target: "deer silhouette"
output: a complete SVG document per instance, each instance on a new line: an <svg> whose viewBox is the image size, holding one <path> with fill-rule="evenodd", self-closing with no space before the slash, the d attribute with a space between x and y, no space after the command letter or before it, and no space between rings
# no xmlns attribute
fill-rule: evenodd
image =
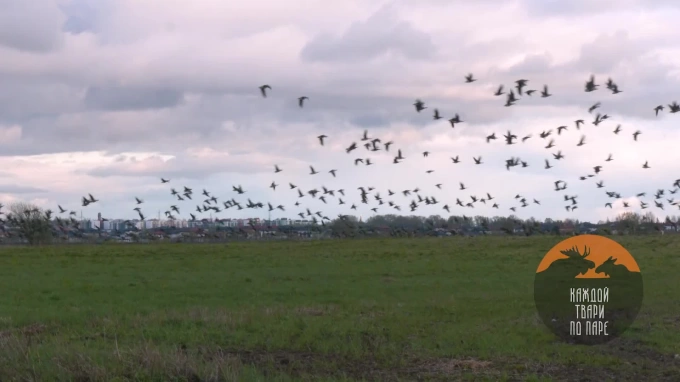
<svg viewBox="0 0 680 382"><path fill-rule="evenodd" d="M630 272L626 266L622 264L616 264L617 259L611 256L595 269L595 273L603 273L611 278L616 278L628 276Z"/></svg>
<svg viewBox="0 0 680 382"><path fill-rule="evenodd" d="M587 258L590 255L590 251L585 245L583 254L581 254L576 246L569 249L560 251L563 254L567 256L567 258L563 258L553 261L547 269L539 273L549 275L552 277L561 279L574 278L580 274L585 274L590 269L595 268L595 263Z"/></svg>

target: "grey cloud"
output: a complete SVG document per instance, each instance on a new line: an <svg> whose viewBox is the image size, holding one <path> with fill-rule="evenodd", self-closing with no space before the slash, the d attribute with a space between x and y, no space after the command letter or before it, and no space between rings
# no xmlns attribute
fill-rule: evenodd
<svg viewBox="0 0 680 382"><path fill-rule="evenodd" d="M81 109L80 101L81 91L67 85L42 78L16 78L0 75L0 81L4 84L0 88L0 122L11 123L22 123L33 118L48 117L54 117L64 113L72 112Z"/></svg>
<svg viewBox="0 0 680 382"><path fill-rule="evenodd" d="M432 58L437 49L429 35L417 29L409 23L398 19L391 5L381 9L366 20L354 23L340 36L325 34L319 35L309 42L301 51L301 57L305 60L331 62L336 61L349 62L372 59L385 54L391 53L411 59L420 60Z"/></svg>
<svg viewBox="0 0 680 382"><path fill-rule="evenodd" d="M419 95L414 93L413 97L389 96L366 96L360 97L310 92L310 100L303 110L297 107L295 92L285 93L265 100L214 95L205 95L197 102L160 110L147 110L71 113L62 115L57 118L50 116L35 117L23 123L23 140L3 150L3 155L32 154L98 150L127 151L156 151L160 146L167 150L179 150L194 145L212 147L217 149L238 147L237 142L249 139L249 150L286 150L292 153L296 151L293 140L287 147L282 143L303 133L298 127L291 132L291 126L298 124L315 125L316 129L335 134L355 125L358 136L363 128L387 128L396 123L404 123L424 127L433 122L432 111L436 107L447 120L457 113L470 125L497 121L513 112L502 106L502 100L474 101L458 98L424 97L429 109L421 113L416 113L412 104ZM233 123L234 131L225 131L222 127L225 122ZM448 122L440 120L441 125L449 129ZM274 143L273 149L268 143L271 138Z"/></svg>
<svg viewBox="0 0 680 382"><path fill-rule="evenodd" d="M593 41L582 46L579 57L575 63L577 67L579 67L590 70L596 73L606 73L614 70L617 66L629 64L638 60L643 55L650 51L650 46L646 40L632 40L627 32L623 30L619 30L612 34L603 34L599 36Z"/></svg>
<svg viewBox="0 0 680 382"><path fill-rule="evenodd" d="M63 30L67 32L77 34L85 32L97 32L99 24L106 11L110 11L113 4L108 0L72 0L60 7L61 11L66 15L66 19L63 25Z"/></svg>
<svg viewBox="0 0 680 382"><path fill-rule="evenodd" d="M46 52L54 50L60 47L62 43L61 26L64 20L64 16L56 6L54 1L46 0L0 0L0 44L15 49L28 52Z"/></svg>
<svg viewBox="0 0 680 382"><path fill-rule="evenodd" d="M389 120L386 116L377 114L362 114L351 119L350 122L352 124L363 127L370 127L385 126L389 124Z"/></svg>
<svg viewBox="0 0 680 382"><path fill-rule="evenodd" d="M505 73L517 76L523 75L527 73L535 73L546 72L551 68L553 61L552 56L546 52L539 54L530 54L525 56L523 60L509 68Z"/></svg>
<svg viewBox="0 0 680 382"><path fill-rule="evenodd" d="M47 190L40 188L32 187L28 186L8 185L4 185L0 184L0 194L28 194L45 193L49 192Z"/></svg>
<svg viewBox="0 0 680 382"><path fill-rule="evenodd" d="M551 55L547 52L538 54L529 54L520 62L509 68L506 72L516 75L521 73L550 74L560 73L569 75L575 72L605 74L613 71L619 66L624 65L637 64L645 54L649 53L653 48L647 39L632 39L627 31L619 30L610 34L602 34L596 37L593 41L583 44L578 57L564 64L554 65Z"/></svg>
<svg viewBox="0 0 680 382"><path fill-rule="evenodd" d="M520 0L520 3L526 8L530 15L535 16L548 16L567 17L590 13L606 11L615 5L615 0L609 0L594 1L582 0L563 1L559 0Z"/></svg>
<svg viewBox="0 0 680 382"><path fill-rule="evenodd" d="M279 31L294 39L292 54L269 50L280 41L270 32L253 36L252 45L230 50L233 35L243 35L242 31L221 32L219 40L208 39L199 47L200 25L188 25L171 32L162 28L162 20L150 26L133 17L125 33L100 10L69 9L65 30L82 35L65 34L71 57L62 52L39 56L51 64L38 66L38 57L28 56L25 67L12 66L6 74L0 61L0 125L22 125L23 140L3 149L1 155L100 150L111 153L110 164L85 171L94 178L81 177L96 194L107 194L102 209L117 214L127 192L143 195L143 183L155 184L157 177L190 178L187 183L225 193L225 183L244 183L253 199L289 205L297 200L295 193L277 193L275 198L268 188L273 162L284 167L284 178L308 189L323 183L334 188L369 184L385 188L439 181L453 183L445 192L454 193L456 181L468 179L475 192L491 191L494 182L502 182L498 197L505 215L516 191L545 202L542 207L523 210L521 214L564 214L559 195L551 191L552 181L590 171L591 164L572 160L578 152L564 149L569 160L544 173L541 161L550 155L535 133L588 115L585 109L597 100L614 120L600 126L603 133L621 119L626 140L641 121L621 117L653 118L653 106L673 101L678 84L670 75L675 68L662 63L653 50L660 42L640 39L635 31L605 34L583 46L578 57L561 64L533 46L542 43L542 23L507 14L509 25L492 25L482 12L476 13L474 26L454 33L444 25L428 28L429 36L400 21L395 10L384 10L336 37L317 36L306 45L301 32L316 30L325 20L310 13L314 21L293 21ZM395 141L394 149L401 148L409 159L402 166L392 167L390 153L368 153L361 146L356 155L376 155L376 166L356 167L343 149L354 140L358 143L364 128L370 135ZM503 108L504 98L491 96L499 83L509 85L518 78L527 78L533 89L549 84L553 98L525 97L515 107ZM498 135L508 129L519 134L534 132L533 140L510 147L499 141L486 146L482 137L494 131ZM584 95L583 84L593 71L601 84L611 75L624 92L615 96L602 87L598 92ZM425 174L420 154L424 138L440 151L442 161L425 162L437 170L431 177ZM142 68L108 65L103 59L119 52L155 64ZM229 152L231 156L199 160L183 153L188 146ZM181 153L173 160L161 164L158 158L134 160L121 152ZM501 166L514 153L529 162L531 167L508 172ZM508 70L488 68L491 62L505 63L525 52L535 53ZM446 119L458 112L465 122L452 129L446 120L434 121L431 113L436 107ZM592 182L569 181L570 191L591 195ZM156 193L149 191L147 209L167 208L166 203L154 201ZM274 89L266 99L260 97L257 86L268 81ZM464 165L449 168L448 155L464 155ZM416 114L412 103L422 97L429 109ZM481 81L464 85L462 76L471 70ZM599 197L583 201L582 210L601 206ZM575 144L581 132L569 130L565 145ZM471 165L471 155L482 155L488 167ZM425 20L428 13L413 5L414 20ZM271 27L261 20L252 22L250 28L265 31ZM535 28L531 37L513 36L513 32ZM297 97L304 95L311 97L304 108L298 108ZM322 174L308 177L308 164L313 163ZM330 136L322 149L315 137L322 133ZM192 43L196 45L196 56L182 55ZM495 28L504 27L504 38L494 40ZM624 191L633 186L612 182L613 189ZM340 175L337 180L324 172L337 167ZM333 216L339 207L318 205ZM588 148L600 141L590 131ZM115 17L126 21L123 5ZM79 67L80 61L102 64ZM548 51L557 53L560 47L545 46ZM440 212L441 206L419 212ZM474 177L476 170L483 171L484 177ZM257 49L269 60L258 59ZM672 48L674 39L662 43ZM126 191L112 190L114 184ZM123 40L127 44L106 44ZM441 200L451 204L450 196Z"/></svg>
<svg viewBox="0 0 680 382"><path fill-rule="evenodd" d="M675 100L680 81L672 75L675 70L673 65L663 63L656 55L654 47L647 38L632 39L626 31L618 31L613 33L600 35L592 41L583 45L577 58L566 63L554 64L549 53L527 55L523 60L504 71L497 73L499 81L503 81L510 85L518 77L529 78L530 88L539 89L547 83L553 95L549 99L534 101L553 106L576 106L585 109L596 102L603 102L603 111L616 118L623 116L645 119L657 119L652 109L658 104L667 104ZM597 91L589 94L584 92L584 87L591 74L595 75L600 87ZM608 78L612 78L623 92L614 96L603 84Z"/></svg>
<svg viewBox="0 0 680 382"><path fill-rule="evenodd" d="M676 1L672 0L600 0L596 1L584 0L572 0L568 1L552 0L520 0L520 2L530 15L536 17L558 17L563 18L612 12L623 9L628 10L636 10L649 9L654 10L662 8L680 8L680 4Z"/></svg>
<svg viewBox="0 0 680 382"><path fill-rule="evenodd" d="M184 101L184 93L178 90L170 89L137 88L129 87L102 87L94 86L87 89L84 101L86 106L91 109L100 110L136 110L175 107Z"/></svg>

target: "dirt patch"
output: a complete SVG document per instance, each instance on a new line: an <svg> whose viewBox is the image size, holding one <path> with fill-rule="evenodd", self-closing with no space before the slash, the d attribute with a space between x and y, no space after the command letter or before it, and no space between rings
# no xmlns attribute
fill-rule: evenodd
<svg viewBox="0 0 680 382"><path fill-rule="evenodd" d="M26 337L30 337L35 336L45 331L46 327L44 324L36 323L30 325L15 329L0 331L0 338L6 338L15 335L20 335Z"/></svg>
<svg viewBox="0 0 680 382"><path fill-rule="evenodd" d="M379 366L375 361L367 359L357 361L348 359L337 355L302 352L280 351L250 351L223 349L209 350L204 349L200 351L209 359L214 358L228 358L237 359L240 363L253 366L264 371L273 369L296 377L323 376L329 376L341 374L355 378L371 379L382 374Z"/></svg>
<svg viewBox="0 0 680 382"><path fill-rule="evenodd" d="M502 371L493 368L494 364L492 362L469 358L468 359L438 358L434 359L410 360L410 366L400 369L399 379L402 379L407 376L409 380L449 380L455 376L460 377L464 375L471 376L493 378L494 377L498 378Z"/></svg>
<svg viewBox="0 0 680 382"><path fill-rule="evenodd" d="M296 313L300 315L311 316L321 316L325 315L333 310L332 307L331 307L324 309L316 307L297 307L295 310Z"/></svg>
<svg viewBox="0 0 680 382"><path fill-rule="evenodd" d="M205 370L232 370L237 380L239 365L248 365L271 377L278 373L286 374L297 379L311 381L326 377L345 377L358 380L377 381L443 381L468 379L479 380L504 380L519 381L533 376L562 381L602 381L606 380L629 381L651 380L658 381L676 381L680 371L680 360L673 354L664 354L650 347L641 341L627 338L619 338L604 345L583 347L583 351L607 355L620 361L616 366L585 365L566 361L558 363L542 363L509 357L496 359L415 357L407 354L399 359L387 360L370 356L358 358L341 355L309 352L226 349L209 346L188 346L180 343L175 350L160 348L150 343L140 348L116 350L108 368L98 365L86 356L77 354L65 354L52 360L62 369L84 381L116 376L124 370L124 375L133 376L141 370L169 378L197 381L218 380ZM31 338L39 337L48 329L42 324L34 324L13 330L0 332L0 338L5 342L10 339L30 340L17 342L17 352L31 346ZM300 307L298 314L321 315L328 309L310 307ZM369 349L375 339L365 336L365 349ZM117 375L109 375L113 369Z"/></svg>
<svg viewBox="0 0 680 382"><path fill-rule="evenodd" d="M676 329L680 329L680 316L675 316L677 317L667 317L663 319L663 322L664 324Z"/></svg>
<svg viewBox="0 0 680 382"><path fill-rule="evenodd" d="M643 369L649 369L662 370L677 373L676 375L680 375L680 360L673 354L668 354L662 353L646 345L643 341L627 338L619 338L609 343L598 347L602 353L613 356L620 359L627 365L633 365Z"/></svg>
<svg viewBox="0 0 680 382"><path fill-rule="evenodd" d="M534 375L561 381L602 381L606 380L627 381L653 380L658 381L677 381L680 374L680 360L672 354L664 354L648 346L641 341L625 338L618 338L606 344L584 348L584 352L592 352L618 359L621 364L616 366L607 366L585 365L573 363L537 363L524 360L512 360L493 362L500 369L504 369L511 377L521 379L529 375Z"/></svg>
<svg viewBox="0 0 680 382"><path fill-rule="evenodd" d="M477 370L489 368L493 363L489 361L484 361L473 359L466 359L462 360L456 359L448 359L446 360L439 360L431 365L432 369L437 372L443 372L448 374L453 371L461 369L472 370Z"/></svg>
<svg viewBox="0 0 680 382"><path fill-rule="evenodd" d="M677 381L680 361L671 355L662 354L636 341L620 339L612 343L597 347L584 347L584 351L604 352L621 360L621 364L612 367L571 363L540 363L525 359L508 358L487 360L472 358L426 358L406 355L398 360L387 361L373 357L352 358L335 354L328 354L308 352L251 350L211 348L188 349L184 346L180 347L179 351L189 357L196 356L213 363L233 363L253 366L265 374L283 373L298 379L311 381L326 377L346 377L357 380L376 381L444 381L469 379L476 380L501 380L521 381L531 376L535 376L560 381L603 381L607 380L626 381L652 380L657 381Z"/></svg>
<svg viewBox="0 0 680 382"><path fill-rule="evenodd" d="M244 364L252 365L260 370L275 370L303 380L310 380L326 377L348 377L354 379L372 381L444 381L465 379L484 380L496 380L503 379L520 382L530 376L535 376L562 381L602 381L606 380L629 381L652 380L660 381L675 380L677 375L667 368L657 369L642 369L632 364L626 367L614 368L568 364L540 363L523 360L483 360L471 358L460 359L448 358L414 358L401 360L398 365L389 365L372 358L351 359L335 355L326 355L311 353L220 350L220 357L234 357Z"/></svg>
<svg viewBox="0 0 680 382"><path fill-rule="evenodd" d="M443 358L405 358L397 364L387 364L376 359L367 357L356 359L330 354L309 353L281 351L275 352L230 350L220 349L211 356L218 358L237 358L241 363L253 366L260 370L272 369L305 380L312 380L324 377L347 377L358 380L377 381L405 381L438 380L445 381L462 378L464 376L476 376L497 379L506 371L494 368L494 362L470 358L463 359Z"/></svg>

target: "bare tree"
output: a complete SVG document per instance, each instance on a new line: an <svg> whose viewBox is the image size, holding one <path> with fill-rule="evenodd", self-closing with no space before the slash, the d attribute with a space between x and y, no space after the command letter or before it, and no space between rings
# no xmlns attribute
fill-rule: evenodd
<svg viewBox="0 0 680 382"><path fill-rule="evenodd" d="M32 245L49 244L52 238L51 221L51 210L44 210L33 204L22 202L15 202L8 206L9 212L7 215L7 221L10 227L14 228L18 231L18 235Z"/></svg>
<svg viewBox="0 0 680 382"><path fill-rule="evenodd" d="M654 214L654 213L650 211L641 216L641 223L654 223L658 221L658 219Z"/></svg>
<svg viewBox="0 0 680 382"><path fill-rule="evenodd" d="M633 234L636 232L638 227L642 221L642 216L636 212L628 211L620 214L615 218L617 222L619 227L620 228Z"/></svg>

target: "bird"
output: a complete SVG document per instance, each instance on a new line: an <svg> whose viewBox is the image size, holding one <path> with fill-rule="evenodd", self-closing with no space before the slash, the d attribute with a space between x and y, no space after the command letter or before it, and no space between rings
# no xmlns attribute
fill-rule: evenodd
<svg viewBox="0 0 680 382"><path fill-rule="evenodd" d="M591 113L595 110L601 106L601 103L599 102L597 102L591 106L588 110L589 113Z"/></svg>
<svg viewBox="0 0 680 382"><path fill-rule="evenodd" d="M261 94L265 99L267 96L267 90L271 90L271 86L266 84L259 87Z"/></svg>
<svg viewBox="0 0 680 382"><path fill-rule="evenodd" d="M590 79L586 82L585 89L586 92L591 92L596 90L599 85L595 84L595 79L594 75L591 75Z"/></svg>
<svg viewBox="0 0 680 382"><path fill-rule="evenodd" d="M526 87L528 80L524 79L520 79L515 81L517 93L521 96L522 94L522 90L525 86Z"/></svg>
<svg viewBox="0 0 680 382"><path fill-rule="evenodd" d="M417 99L414 104L415 107L417 112L420 112L426 108L424 105L423 101L422 101L419 99Z"/></svg>
<svg viewBox="0 0 680 382"><path fill-rule="evenodd" d="M201 196L194 195L191 187L201 187L200 184L182 186L168 187L170 196L164 191L160 198L168 198L164 207L166 217L170 220L180 219L184 216L190 217L191 227L199 227L208 235L218 235L224 232L227 227L218 225L227 220L214 215L229 209L229 212L247 209L251 211L263 210L268 213L296 209L293 213L311 222L311 226L330 230L335 223L326 216L326 209L335 204L340 220L349 225L353 221L347 218L349 210L357 210L356 215L364 214L370 211L376 213L392 214L393 210L400 211L402 207L423 215L436 214L431 208L459 216L452 221L448 220L448 229L459 230L458 220L463 224L470 223L472 219L461 214L458 208L493 208L497 209L503 203L503 210L515 212L544 206L548 207L551 201L538 195L516 195L514 200L509 192L514 186L505 182L496 196L500 201L491 202L492 198L490 194L478 189L477 178L467 178L461 169L469 169L474 163L480 178L496 176L479 172L496 167L505 166L508 171L512 170L518 172L529 167L537 172L546 171L556 167L551 174L556 176L574 158L589 158L588 148L580 149L579 154L571 154L573 149L563 148L570 146L573 132L567 128L573 120L580 137L575 146L580 147L585 145L587 133L589 146L595 146L598 135L588 133L590 124L584 123L585 110L595 118L591 120L592 125L607 127L603 130L611 140L610 130L619 137L624 121L613 118L603 110L610 107L608 98L599 100L583 100L582 110L573 118L558 122L559 126L553 129L518 132L513 126L515 132L489 131L482 133L474 130L485 121L473 113L466 115L465 110L457 110L469 120L470 128L446 133L448 127L436 125L428 126L436 140L437 148L427 152L417 148L421 142L415 140L418 135L405 135L399 129L372 130L373 136L369 136L367 129L363 129L363 134L347 129L342 132L347 138L332 135L332 144L327 146L329 130L324 130L320 120L318 123L320 131L315 134L321 148L315 153L323 156L327 162L315 162L309 166L311 175L320 176L298 182L291 176L303 176L307 174L297 174L299 167L295 166L288 167L288 162L273 165L275 174L282 173L281 165L287 168L286 174L276 175L276 181L262 180L253 176L253 182L259 183L249 194L250 199L243 195L247 192L240 186L232 185L233 195L220 197L220 190L211 188L211 193L204 189ZM637 208L637 203L630 203L627 198L631 197L610 188L614 183L607 180L614 171L610 172L613 154L609 153L603 164L602 158L586 166L593 170L576 175L582 182L578 189L598 188L602 190L601 198L611 198L605 206L613 209L613 204L617 205L616 212L623 208ZM542 98L552 97L548 84L544 84L536 90L527 88L529 80L523 78L508 84L497 85L494 92L494 97L503 96L505 108L526 101L523 95L530 96L534 93L539 93ZM670 205L680 209L680 201L675 201L669 196L664 196L664 188L670 194L674 194L680 190L680 178L668 189L670 182L655 193L653 202L640 201L640 209L653 208L668 209ZM396 173L399 180L415 182L412 186L401 192L395 192L378 183L380 175L388 172L386 165L408 163L399 167ZM579 208L578 195L567 195L567 178L554 182L554 190L560 194L555 201L565 211L572 213ZM449 157L453 164L459 165L454 169L440 169L438 165L445 161L447 154L439 143L439 138L444 142L448 133L456 143L464 147L465 151L460 151ZM647 104L647 113L654 109L656 118L664 111L668 111L663 118L672 118L674 114L680 112L680 104L673 100L655 101L656 107ZM439 105L431 106L433 120L444 119L448 121L452 129L464 122L458 113L441 112L445 106ZM131 198L125 199L131 205L121 210L135 211L141 220L145 219L140 204L150 204L151 200L147 198L147 202L134 195L134 203ZM537 135L548 144L541 144L548 152L543 156L538 155L520 154L530 152L535 140L530 138ZM251 219L241 227L235 228L234 232L250 228L264 232L272 228L266 224L258 223L256 219ZM344 191L345 182L372 182L371 187L366 184L359 188L356 196ZM587 93L596 91L599 87L595 80L595 75L591 74L585 83L584 89ZM416 182L417 177L406 172L415 168L429 175L426 183ZM92 204L100 201L89 193L80 200L83 207L90 206L89 211L93 211ZM55 203L59 214L67 213L70 219L77 214L61 206L69 206L68 201L59 201L60 205ZM612 78L608 78L604 86L614 95L622 92ZM321 163L330 163L331 160L338 160L337 168L324 168L320 173L314 166L321 167ZM363 165L353 170L363 172L345 176L344 166L351 166L351 160L356 166ZM428 108L421 99L416 99L413 105L418 114ZM271 92L270 85L263 85L259 87L262 98L267 98ZM486 148L493 151L493 157L477 149L476 140ZM307 96L297 97L299 107L303 109L309 100ZM464 76L466 84L479 81L470 73ZM356 226L363 233L367 226L360 218ZM503 164L497 155L505 150L509 153ZM192 199L196 199L195 203L191 202L191 213L182 207ZM426 167L418 161L419 151L428 163ZM381 115L392 111L383 111L380 105L366 105L367 108L379 107ZM337 156L336 151L341 153L344 149L346 154L355 153L349 159L343 155ZM634 141L638 142L641 130L632 133ZM632 178L639 167L626 169ZM651 169L649 161L645 160L641 169ZM607 126L612 120L616 120L615 128L611 129ZM168 184L171 179L161 177L161 184ZM505 205L502 198L508 198L513 205ZM289 190L276 183L289 183ZM461 161L461 157L473 158L471 162ZM476 195L464 195L459 192L465 190ZM314 95L314 109L320 96ZM0 232L6 226L0 218ZM644 197L645 192L636 193L638 198ZM267 187L271 188L265 193L258 191ZM474 218L475 226L484 226ZM217 223L218 230L207 224ZM102 195L102 199L109 200L109 195ZM50 216L51 211L46 209L45 216ZM410 105L401 104L404 109L410 108ZM455 190L455 182L459 182L459 189ZM364 150L368 151L362 155L355 154ZM606 200L596 201L601 206ZM358 149L359 140L364 149ZM303 147L295 147L298 151L302 152ZM311 141L314 135L310 134L307 138ZM487 158L486 162L482 162L482 155ZM522 150L517 145L521 139ZM612 142L607 142L613 147L618 147ZM540 166L540 160L544 160L544 166ZM587 181L595 177L593 184ZM333 178L328 177L324 172L328 172ZM289 198L294 199L289 203L285 203ZM430 225L429 220L424 220L426 225ZM567 159L562 150L569 155ZM533 186L528 192L534 192ZM593 197L600 196L599 191ZM250 147L243 147L244 152ZM451 196L452 192L460 195ZM157 177L165 174L151 175ZM101 218L102 223L108 219ZM657 165L655 172L660 171ZM103 231L100 225L97 230ZM430 142L422 142L429 146ZM561 204L563 197L565 205ZM480 217L485 212L479 212ZM299 186L290 182L295 181ZM655 158L648 158L653 162ZM207 213L211 215L208 220ZM326 102L318 102L322 105ZM453 183L454 188L449 187Z"/></svg>
<svg viewBox="0 0 680 382"><path fill-rule="evenodd" d="M551 96L551 95L548 91L548 86L546 85L544 85L543 91L541 93L541 97L546 98Z"/></svg>

